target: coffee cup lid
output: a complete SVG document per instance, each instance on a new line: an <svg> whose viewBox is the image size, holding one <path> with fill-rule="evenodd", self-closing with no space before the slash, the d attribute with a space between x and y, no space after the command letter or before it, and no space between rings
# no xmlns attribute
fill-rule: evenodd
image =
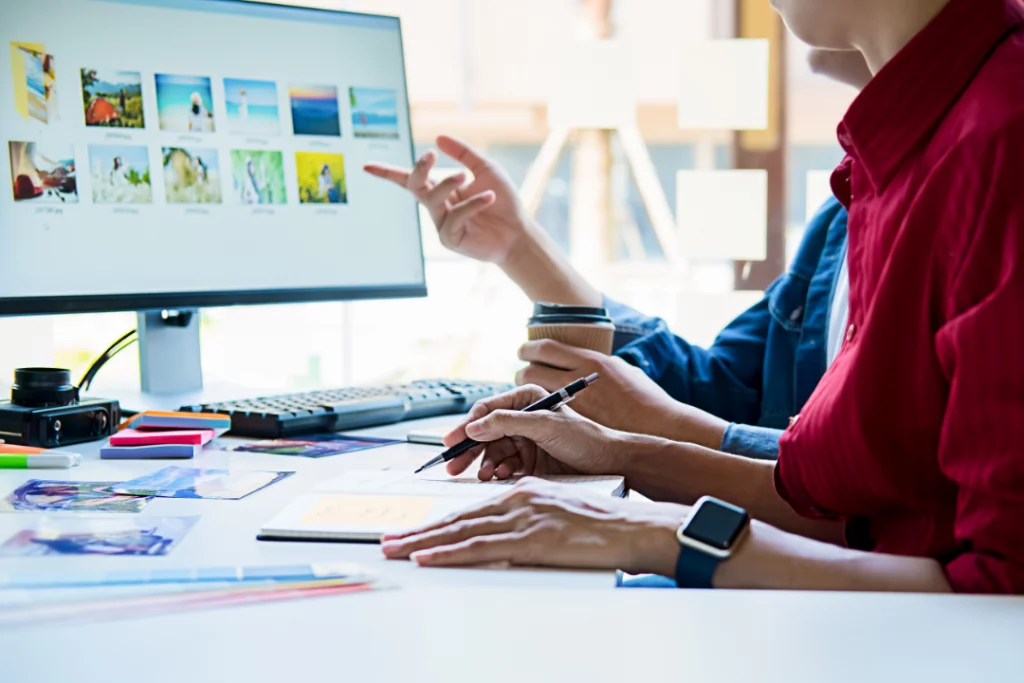
<svg viewBox="0 0 1024 683"><path fill-rule="evenodd" d="M612 322L605 308L584 306L565 305L542 302L534 303L533 315L528 323L533 324L611 324Z"/></svg>

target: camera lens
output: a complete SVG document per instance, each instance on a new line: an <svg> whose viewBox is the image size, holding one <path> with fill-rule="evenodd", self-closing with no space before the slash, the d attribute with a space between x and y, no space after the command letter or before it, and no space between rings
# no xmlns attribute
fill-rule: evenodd
<svg viewBox="0 0 1024 683"><path fill-rule="evenodd" d="M47 368L23 368L15 370L15 379L11 392L11 403L25 407L52 407L69 405L77 401L79 391L71 382L70 370Z"/></svg>

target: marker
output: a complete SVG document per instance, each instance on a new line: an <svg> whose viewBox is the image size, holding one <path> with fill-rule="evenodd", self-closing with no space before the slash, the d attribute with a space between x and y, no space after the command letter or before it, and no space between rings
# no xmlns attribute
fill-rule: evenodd
<svg viewBox="0 0 1024 683"><path fill-rule="evenodd" d="M521 412L554 411L573 400L576 394L585 389L599 379L599 375L595 373L578 380L562 388L524 408ZM415 475L440 464L448 462L482 444L472 439L468 438L432 459L415 471Z"/></svg>
<svg viewBox="0 0 1024 683"><path fill-rule="evenodd" d="M12 448L8 447L0 450L0 469L31 469L35 468L50 469L67 469L78 465L80 461L80 455L76 453L57 451L23 452L11 452Z"/></svg>

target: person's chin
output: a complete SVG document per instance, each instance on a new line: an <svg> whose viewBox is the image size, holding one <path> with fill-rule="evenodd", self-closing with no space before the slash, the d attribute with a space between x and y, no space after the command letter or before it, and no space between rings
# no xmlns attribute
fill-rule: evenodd
<svg viewBox="0 0 1024 683"><path fill-rule="evenodd" d="M809 22L794 21L788 18L785 11L779 11L790 33L802 42L813 48L833 51L854 49L838 35L833 34L819 26L804 25ZM772 0L773 3L783 3L785 0Z"/></svg>

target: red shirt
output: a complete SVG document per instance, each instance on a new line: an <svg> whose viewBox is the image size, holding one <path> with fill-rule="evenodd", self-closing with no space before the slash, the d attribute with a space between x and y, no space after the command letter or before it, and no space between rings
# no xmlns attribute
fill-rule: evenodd
<svg viewBox="0 0 1024 683"><path fill-rule="evenodd" d="M843 520L850 547L892 554L933 557L940 561L954 591L1024 593L1024 6L1017 0L954 0L877 74L852 105L839 127L839 139L848 155L832 177L833 190L849 211L849 322L842 351L782 441L775 477L777 491L801 514Z"/></svg>

